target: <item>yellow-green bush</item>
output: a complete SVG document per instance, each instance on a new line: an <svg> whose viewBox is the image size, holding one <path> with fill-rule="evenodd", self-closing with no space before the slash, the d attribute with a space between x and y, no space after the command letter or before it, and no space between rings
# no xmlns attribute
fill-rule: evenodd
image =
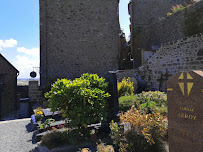
<svg viewBox="0 0 203 152"><path fill-rule="evenodd" d="M53 112L57 111L61 111L63 117L68 118L66 119L72 120L68 123L71 128L78 128L82 129L87 128L87 125L97 122L100 122L101 120L105 120L107 116L106 109L107 100L110 95L107 91L108 84L105 80L104 78L100 77L96 74L92 74L86 73L80 76L80 78L76 78L75 80L59 79L53 84L50 91L46 93L45 92L45 97L49 99L49 106Z"/></svg>
<svg viewBox="0 0 203 152"><path fill-rule="evenodd" d="M134 87L133 86L133 82L130 81L130 77L129 76L126 80L125 76L122 80L122 82L118 82L117 87L118 85L118 95L119 97L127 95L133 95Z"/></svg>

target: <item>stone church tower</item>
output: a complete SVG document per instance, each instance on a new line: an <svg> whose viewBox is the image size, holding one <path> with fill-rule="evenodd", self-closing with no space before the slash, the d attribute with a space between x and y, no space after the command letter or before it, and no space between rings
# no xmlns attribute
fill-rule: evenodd
<svg viewBox="0 0 203 152"><path fill-rule="evenodd" d="M73 79L80 76L83 73L89 72L90 73L96 73L101 76L102 76L109 71L118 69L118 42L119 30L118 7L119 0L40 0L40 75L41 87L45 86L49 79L60 78L64 78Z"/></svg>

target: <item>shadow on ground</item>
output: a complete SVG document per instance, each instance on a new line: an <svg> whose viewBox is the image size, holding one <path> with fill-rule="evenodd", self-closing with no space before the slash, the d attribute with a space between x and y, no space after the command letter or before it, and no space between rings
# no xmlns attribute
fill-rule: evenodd
<svg viewBox="0 0 203 152"><path fill-rule="evenodd" d="M32 139L28 141L32 141L32 144L36 144L37 142L37 137L36 136L39 132L37 130L33 130L32 124L30 122L27 126L26 124L26 128L27 132L33 132Z"/></svg>

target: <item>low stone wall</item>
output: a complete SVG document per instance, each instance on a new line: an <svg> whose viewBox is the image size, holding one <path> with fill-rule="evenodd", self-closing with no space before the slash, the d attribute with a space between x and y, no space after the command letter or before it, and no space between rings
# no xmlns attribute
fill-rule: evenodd
<svg viewBox="0 0 203 152"><path fill-rule="evenodd" d="M17 86L17 94L19 97L20 98L28 98L28 86Z"/></svg>
<svg viewBox="0 0 203 152"><path fill-rule="evenodd" d="M150 90L155 90L166 91L166 87L165 83L171 76L180 71L203 70L203 34L200 33L199 35L195 35L184 39L181 39L177 41L168 43L164 45L140 67L138 69L119 71L117 71L117 75L119 81L123 77L135 77L139 84L140 90Z"/></svg>

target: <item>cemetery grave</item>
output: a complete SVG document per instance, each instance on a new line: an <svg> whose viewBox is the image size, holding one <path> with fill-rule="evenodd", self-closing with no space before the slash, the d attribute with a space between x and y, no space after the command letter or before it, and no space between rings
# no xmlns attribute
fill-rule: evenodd
<svg viewBox="0 0 203 152"><path fill-rule="evenodd" d="M168 130L169 150L171 152L182 152L180 151L189 152L202 152L203 145L202 126L203 110L202 106L203 96L203 71L191 71L189 72L178 72L171 78L167 81L168 109L169 126Z"/></svg>
<svg viewBox="0 0 203 152"><path fill-rule="evenodd" d="M71 138L76 142L74 144L67 142L69 146L74 145L78 148L85 144L86 147L95 147L91 138L94 137L94 142L106 137L109 138L109 133L110 133L112 139L106 143L114 146L115 150L121 150L123 145L129 151L141 151L148 152L149 149L152 152L164 152L169 150L171 152L181 152L179 151L189 152L193 151L198 152L202 152L202 135L201 137L202 112L203 84L203 71L192 71L188 72L180 72L171 77L167 82L167 91L168 113L159 109L167 106L166 99L166 95L162 92L151 91L147 92L143 92L140 94L134 94L135 98L131 95L129 99L123 102L127 102L132 99L138 101L142 105L147 104L148 110L143 113L143 109L133 107L126 111L120 111L119 120L115 116L118 109L117 104L116 97L112 97L108 102L114 101L113 104L109 105L113 110L109 113L107 121L95 124L87 125L85 129L93 130L97 130L95 136L85 134L88 141L87 143L83 141L82 143L78 142L78 137L74 136L74 138L66 133L70 132L69 122L62 120L61 113L58 111L53 114L49 108L45 109L42 109L43 115L42 122L52 118L56 120L49 124L49 129L42 128L38 130L37 141L40 141L44 137L53 133L59 132L58 136L63 136L64 132L66 134L66 138ZM116 82L112 80L112 74L110 74L107 80L111 80L110 86L111 92L115 96L119 95L115 91ZM40 105L35 105L33 108L35 112ZM145 142L149 143L144 145L139 145L139 142ZM37 123L38 127L41 126L33 119L33 124ZM98 136L102 131L105 136ZM135 145L133 147L128 145L128 142ZM57 147L57 141L52 148ZM123 143L123 139L127 139L125 144ZM138 129L136 132L133 128L134 127ZM110 124L108 122L115 118ZM106 129L110 127L109 132ZM137 138L131 141L131 138ZM108 134L104 133L103 131L108 132ZM117 136L117 134L121 134L121 136ZM153 106L156 102L156 107ZM132 136L130 139L128 135ZM149 108L153 108L150 111ZM143 127L147 125L147 128ZM135 146L137 143L139 146Z"/></svg>
<svg viewBox="0 0 203 152"><path fill-rule="evenodd" d="M101 128L100 132L103 134L103 129L109 126L108 122L104 121L104 125L102 125L101 120L99 120L103 118L95 117L94 114L96 110L97 112L96 106L99 106L101 102L101 99L105 101L103 97L108 97L109 95L103 91L98 89L103 89L107 87L105 80L103 78L99 78L97 75L91 74L85 74L80 78L80 82L78 78L77 81L73 81L73 84L68 82L71 80L60 79L62 80L56 80L55 84L56 88L53 87L50 91L45 94L45 97L49 98L50 106L55 102L61 102L55 100L56 98L53 100L48 97L53 96L57 97L61 97L61 94L55 94L55 89L59 89L59 85L63 82L65 86L69 85L69 87L65 87L68 89L74 87L79 91L85 86L80 84L83 83L88 86L84 88L84 90L89 89L95 94L90 94L90 99L92 100L87 100L86 97L87 95L80 94L79 98L75 97L78 93L76 95L71 89L68 97L64 94L66 98L62 101L63 105L67 101L74 100L76 101L72 101L75 109L76 116L78 112L85 114L89 111L88 110L84 111L85 107L92 111L88 114L93 116L93 120L91 116L86 116L83 121L82 126L75 115L73 115L73 120L66 116L64 111L67 105L58 108L62 110L57 112L55 106L50 108L43 109L38 103L33 106L33 110L35 114L31 116L32 120L33 128L34 129L38 130L37 141L42 140L46 138L53 138L51 136L66 136L65 139L58 139L67 144L74 145L80 145L80 142L84 142L87 140L91 140L87 142L92 145L92 140L95 140L96 132ZM53 145L57 146L59 145L55 145L57 141L53 141L55 142L49 147L54 148ZM77 111L79 106L82 106L82 111ZM99 95L103 95L99 101L97 99ZM78 105L84 102L88 102L85 104L88 106L82 105ZM116 111L113 111L113 115L108 117L114 117ZM99 116L104 111L99 111ZM80 124L75 126L74 122ZM110 80L111 78L112 74L109 74ZM78 83L80 86L74 85ZM94 106L94 110L90 109ZM51 110L56 111L53 113ZM68 91L67 89L62 91ZM113 100L116 100L115 96ZM74 102L77 102L76 106ZM65 110L69 113L70 111ZM86 83L88 81L91 83ZM114 85L115 90L116 85ZM70 107L73 105L68 105ZM75 142L76 143L72 143L72 141ZM112 95L114 94L112 91ZM80 97L82 100L80 101ZM112 87L109 88L112 89ZM87 121L92 121L90 122Z"/></svg>

